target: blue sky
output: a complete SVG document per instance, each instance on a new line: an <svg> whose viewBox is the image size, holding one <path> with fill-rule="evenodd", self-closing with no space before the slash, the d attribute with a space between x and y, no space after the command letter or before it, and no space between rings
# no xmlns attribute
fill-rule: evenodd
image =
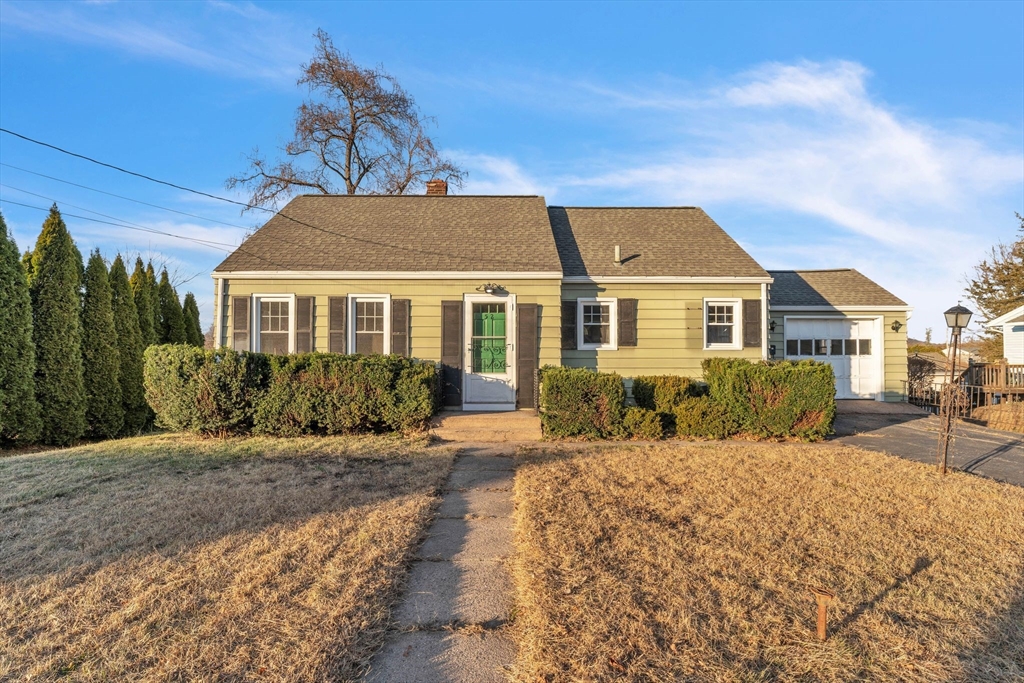
<svg viewBox="0 0 1024 683"><path fill-rule="evenodd" d="M1024 213L1024 2L952 3L435 4L0 2L0 126L166 180L229 197L223 181L246 167L242 156L256 146L271 155L289 139L295 110L306 93L295 85L300 64L311 56L314 31L322 27L361 64L384 66L413 94L424 113L436 116L435 143L471 173L463 193L542 193L554 205L700 205L766 267L856 267L915 306L910 333L944 329L940 312L961 298L965 275L993 243L1015 238L1015 211ZM45 207L55 198L64 212L103 219L87 209L147 228L235 245L261 216L111 171L0 134L0 198ZM67 223L83 251L139 253L169 265L185 290L195 291L208 326L214 289L209 274L225 253L207 245L67 217ZM35 242L44 213L4 202L0 206L22 250ZM202 217L184 216L33 175L26 170Z"/></svg>

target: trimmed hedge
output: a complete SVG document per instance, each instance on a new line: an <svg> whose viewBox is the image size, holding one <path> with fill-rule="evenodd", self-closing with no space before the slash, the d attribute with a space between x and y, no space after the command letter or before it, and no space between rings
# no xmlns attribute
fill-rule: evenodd
<svg viewBox="0 0 1024 683"><path fill-rule="evenodd" d="M630 438L644 440L659 440L663 438L664 432L662 416L653 410L637 407L631 407L626 410L623 421L623 434Z"/></svg>
<svg viewBox="0 0 1024 683"><path fill-rule="evenodd" d="M614 373L601 373L582 368L547 366L541 369L541 398L543 431L546 436L558 438L607 438L620 434L625 408L625 390L621 376Z"/></svg>
<svg viewBox="0 0 1024 683"><path fill-rule="evenodd" d="M146 350L144 366L146 397L157 416L157 424L170 429L202 433L255 433L288 436L308 434L335 434L361 431L410 430L424 428L435 410L436 366L397 356L350 356L316 353L287 356L276 356L227 350L207 351L185 344L152 346Z"/></svg>
<svg viewBox="0 0 1024 683"><path fill-rule="evenodd" d="M272 377L268 390L255 411L254 428L255 433L289 436L304 434L335 434L359 431L407 431L425 428L435 411L436 368L433 364L416 362L400 356L347 356L317 353L271 357Z"/></svg>
<svg viewBox="0 0 1024 683"><path fill-rule="evenodd" d="M643 408L661 413L672 413L677 405L687 398L703 395L706 391L706 387L687 377L668 375L659 376L642 376L634 377L632 381L632 394L637 406Z"/></svg>
<svg viewBox="0 0 1024 683"><path fill-rule="evenodd" d="M831 365L812 361L753 362L741 359L711 358L703 362L704 378L708 385L711 398L726 408L729 414L736 419L739 431L760 437L778 437L795 436L807 440L819 440L831 433L835 417L835 380Z"/></svg>
<svg viewBox="0 0 1024 683"><path fill-rule="evenodd" d="M270 365L267 355L226 350L209 351L186 345L166 344L147 348L144 355L144 383L146 398L156 415L156 424L172 430L208 433L247 432L251 427L255 408L262 398L270 377Z"/></svg>
<svg viewBox="0 0 1024 683"><path fill-rule="evenodd" d="M735 434L737 430L737 422L729 412L727 407L707 396L684 398L674 409L675 432L678 437L694 437L710 439L725 439Z"/></svg>

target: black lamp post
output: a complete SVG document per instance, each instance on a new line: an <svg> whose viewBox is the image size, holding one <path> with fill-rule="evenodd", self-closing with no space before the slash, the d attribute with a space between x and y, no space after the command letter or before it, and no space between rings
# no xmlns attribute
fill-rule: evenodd
<svg viewBox="0 0 1024 683"><path fill-rule="evenodd" d="M948 452L952 426L957 400L958 390L956 386L956 366L959 350L961 331L967 327L973 312L959 304L945 311L944 316L950 331L950 380L944 389L940 403L940 430L938 460L940 474L945 475L947 471Z"/></svg>

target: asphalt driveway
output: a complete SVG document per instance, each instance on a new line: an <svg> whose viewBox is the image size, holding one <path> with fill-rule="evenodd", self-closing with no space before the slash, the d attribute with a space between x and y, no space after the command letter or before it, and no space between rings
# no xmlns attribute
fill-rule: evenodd
<svg viewBox="0 0 1024 683"><path fill-rule="evenodd" d="M936 464L939 421L937 417L908 404L888 404L871 401L837 401L836 441L870 450L882 452L929 464ZM950 448L950 465L955 469L1018 485L1024 487L1024 435L990 429L977 425L960 422L955 431L955 437Z"/></svg>

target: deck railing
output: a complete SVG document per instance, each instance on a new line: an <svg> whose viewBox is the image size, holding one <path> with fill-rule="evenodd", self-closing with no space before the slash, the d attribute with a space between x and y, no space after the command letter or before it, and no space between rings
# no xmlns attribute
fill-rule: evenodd
<svg viewBox="0 0 1024 683"><path fill-rule="evenodd" d="M983 387L989 391L995 392L1008 391L1014 393L1024 392L1024 365L1010 364L1005 362L991 363L972 363L968 364L968 368L965 378L966 384Z"/></svg>

